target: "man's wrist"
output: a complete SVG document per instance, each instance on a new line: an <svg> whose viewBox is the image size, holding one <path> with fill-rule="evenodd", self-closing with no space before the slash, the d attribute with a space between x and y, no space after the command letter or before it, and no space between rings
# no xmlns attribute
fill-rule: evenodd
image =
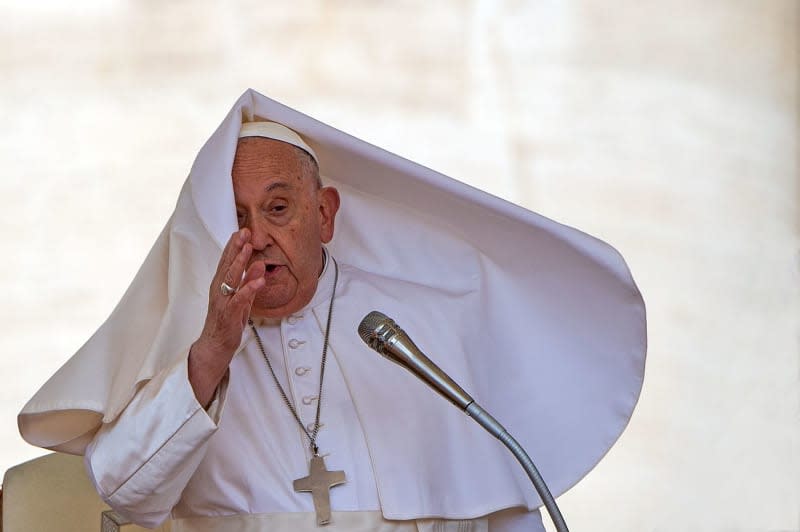
<svg viewBox="0 0 800 532"><path fill-rule="evenodd" d="M188 358L188 378L197 399L203 408L207 408L213 399L216 389L227 371L229 363L232 357L211 346L200 337L191 347Z"/></svg>

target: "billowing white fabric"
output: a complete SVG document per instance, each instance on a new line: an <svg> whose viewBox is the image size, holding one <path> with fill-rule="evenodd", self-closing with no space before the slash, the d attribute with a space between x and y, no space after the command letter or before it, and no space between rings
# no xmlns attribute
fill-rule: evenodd
<svg viewBox="0 0 800 532"><path fill-rule="evenodd" d="M182 191L174 213L118 307L85 346L59 370L29 402L18 417L21 433L32 444L81 454L102 422L111 423L130 401L138 387L183 357L203 326L209 284L224 244L237 227L230 173L241 122L262 119L279 122L298 132L317 154L325 181L338 187L343 199L331 250L348 268L341 296L358 303L337 308L335 336L330 344L338 354L347 353L338 361L359 409L373 463L382 511L387 518L412 518L433 515L463 518L481 509L541 504L525 476L511 458L490 448L463 416L360 342L355 331L362 316L374 308L396 319L425 351L450 373L525 446L556 496L582 478L606 453L627 424L641 389L646 345L644 304L624 262L615 250L603 242L467 186L349 136L252 91L247 91L201 150ZM427 406L421 410L406 406L405 398L416 397ZM471 488L448 493L453 478ZM485 475L496 476L503 490L488 492L499 484L481 481Z"/></svg>

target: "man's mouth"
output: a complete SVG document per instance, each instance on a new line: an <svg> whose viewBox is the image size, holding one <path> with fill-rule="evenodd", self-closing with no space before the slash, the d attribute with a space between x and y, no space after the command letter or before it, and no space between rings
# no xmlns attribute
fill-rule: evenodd
<svg viewBox="0 0 800 532"><path fill-rule="evenodd" d="M283 267L283 265L277 264L272 264L266 263L265 266L265 272L267 276L269 276L278 273Z"/></svg>

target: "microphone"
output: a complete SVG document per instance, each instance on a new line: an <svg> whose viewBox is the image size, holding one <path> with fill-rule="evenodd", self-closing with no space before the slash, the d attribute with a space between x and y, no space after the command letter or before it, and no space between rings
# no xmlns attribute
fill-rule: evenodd
<svg viewBox="0 0 800 532"><path fill-rule="evenodd" d="M550 516L558 532L569 532L560 510L533 462L518 442L508 433L506 429L485 410L467 393L421 351L404 331L390 318L378 311L372 311L363 318L358 327L358 334L367 345L389 360L408 370L472 418L507 447L523 467L538 493Z"/></svg>
<svg viewBox="0 0 800 532"><path fill-rule="evenodd" d="M466 410L470 404L474 403L473 398L468 394L417 347L406 333L390 318L378 311L372 311L364 317L358 328L358 334L366 344L386 358L406 369L419 378L461 410Z"/></svg>

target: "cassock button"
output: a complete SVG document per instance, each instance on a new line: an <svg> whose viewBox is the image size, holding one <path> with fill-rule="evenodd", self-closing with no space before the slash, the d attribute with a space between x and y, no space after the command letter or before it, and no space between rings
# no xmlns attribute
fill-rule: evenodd
<svg viewBox="0 0 800 532"><path fill-rule="evenodd" d="M295 370L295 374L298 376L303 376L307 374L312 369L309 367L297 367Z"/></svg>
<svg viewBox="0 0 800 532"><path fill-rule="evenodd" d="M304 396L302 399L302 403L305 405L309 405L313 403L313 402L317 400L317 396Z"/></svg>
<svg viewBox="0 0 800 532"><path fill-rule="evenodd" d="M288 346L292 349L296 349L305 343L305 341L297 340L299 339L292 339L288 342Z"/></svg>

